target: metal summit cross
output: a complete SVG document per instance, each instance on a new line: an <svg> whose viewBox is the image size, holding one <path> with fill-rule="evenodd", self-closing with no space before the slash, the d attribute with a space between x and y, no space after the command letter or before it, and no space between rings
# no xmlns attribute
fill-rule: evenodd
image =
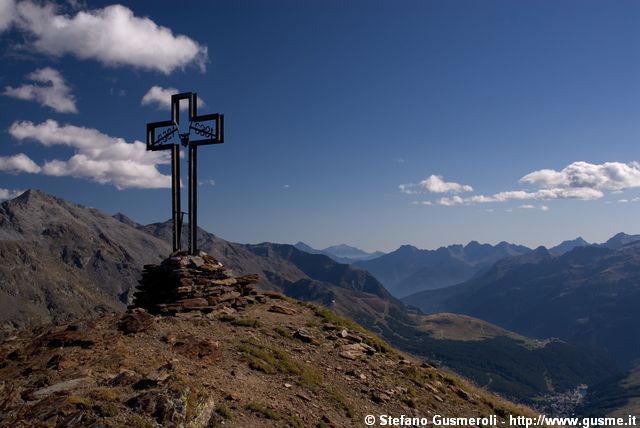
<svg viewBox="0 0 640 428"><path fill-rule="evenodd" d="M171 149L172 181L172 209L173 231L173 252L181 250L181 233L182 227L180 189L180 143L188 149L189 172L188 177L189 231L189 254L196 255L198 251L197 242L197 147L201 145L220 144L224 142L224 116L218 113L201 115L197 115L197 95L194 91L172 95L171 100L171 120L147 123L147 150L154 151ZM189 125L183 133L180 129L180 100L188 100ZM195 135L203 138L196 140L190 140L192 130ZM179 136L179 142L173 141L175 136Z"/></svg>

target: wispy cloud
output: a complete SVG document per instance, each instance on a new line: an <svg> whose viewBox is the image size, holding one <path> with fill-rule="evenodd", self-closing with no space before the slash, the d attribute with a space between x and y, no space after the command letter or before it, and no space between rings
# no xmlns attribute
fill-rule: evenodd
<svg viewBox="0 0 640 428"><path fill-rule="evenodd" d="M530 173L521 178L519 182L537 187L537 189L504 191L489 195L480 194L463 197L457 195L442 197L434 201L435 204L444 206L467 205L513 201L568 199L587 200L595 200L604 197L605 192L618 193L628 189L640 187L640 164L636 162L627 163L615 162L608 162L601 164L593 164L585 162L575 162L559 171L548 169L538 170ZM463 187L449 186L451 193L458 193L454 190L468 191ZM445 189L448 187L440 185L436 179L434 189ZM412 187L399 188L405 193L415 189ZM549 208L543 205L540 209L546 212ZM520 208L525 208L534 205L524 204Z"/></svg>
<svg viewBox="0 0 640 428"><path fill-rule="evenodd" d="M179 90L171 87L165 88L155 85L146 92L141 101L141 105L146 105L155 106L160 109L169 110L171 109L171 96L180 93ZM206 106L205 101L198 95L198 107ZM180 104L180 110L186 110L188 106L186 102L182 101Z"/></svg>
<svg viewBox="0 0 640 428"><path fill-rule="evenodd" d="M128 144L124 139L108 136L94 129L68 125L60 126L55 120L48 120L37 125L29 121L14 122L8 131L17 140L32 140L44 146L64 145L75 149L75 154L67 160L54 159L39 166L24 154L20 154L0 159L0 170L10 172L20 172L37 173L52 176L68 176L87 179L103 184L111 184L119 189L130 188L170 188L170 176L161 174L157 169L158 165L170 163L166 153L161 152L148 152L144 143L137 141Z"/></svg>
<svg viewBox="0 0 640 428"><path fill-rule="evenodd" d="M0 32L1 32L9 28L12 24L16 16L15 3L13 0L2 0L0 3Z"/></svg>
<svg viewBox="0 0 640 428"><path fill-rule="evenodd" d="M24 192L24 190L14 190L2 188L0 188L0 201L2 201L15 198Z"/></svg>
<svg viewBox="0 0 640 428"><path fill-rule="evenodd" d="M526 191L522 190L501 192L491 195L476 195L464 198L457 196L440 198L435 202L441 205L447 206L462 205L469 205L482 203L503 202L509 201L540 200L568 199L591 200L603 198L604 193L598 190L587 188L579 188L571 189L556 188L552 189L542 189L534 191Z"/></svg>
<svg viewBox="0 0 640 428"><path fill-rule="evenodd" d="M9 86L5 87L3 94L18 99L35 101L60 113L77 113L77 109L75 101L75 97L71 94L71 90L60 73L56 70L50 67L46 67L35 71L27 75L26 78L36 83L33 84L24 84L16 88Z"/></svg>
<svg viewBox="0 0 640 428"><path fill-rule="evenodd" d="M520 209L530 210L534 210L538 209L542 211L548 211L549 209L549 207L545 205L535 206L537 205L529 204L524 204L517 207Z"/></svg>
<svg viewBox="0 0 640 428"><path fill-rule="evenodd" d="M12 25L27 35L27 47L38 52L59 57L68 54L78 58L96 60L107 66L132 66L138 68L158 71L167 74L193 63L204 72L208 58L207 47L200 44L184 35L174 35L170 29L159 25L147 17L136 17L130 9L121 5L112 5L104 8L79 11L73 16L60 13L58 7L50 3L42 3L26 0L16 3L12 0L3 0L0 4L0 31L6 30Z"/></svg>
<svg viewBox="0 0 640 428"><path fill-rule="evenodd" d="M407 184L402 184L398 185L398 189L399 189L401 193L410 194L416 194L420 193L418 189L416 184L410 183L405 183Z"/></svg>
<svg viewBox="0 0 640 428"><path fill-rule="evenodd" d="M441 175L432 175L418 183L411 183L401 184L398 186L400 191L407 194L415 194L428 192L429 193L451 193L455 194L463 192L470 192L474 189L468 185L464 185L454 182L446 182Z"/></svg>

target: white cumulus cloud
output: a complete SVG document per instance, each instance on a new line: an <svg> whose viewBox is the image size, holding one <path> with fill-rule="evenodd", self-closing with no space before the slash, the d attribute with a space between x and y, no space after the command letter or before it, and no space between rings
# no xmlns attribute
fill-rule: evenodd
<svg viewBox="0 0 640 428"><path fill-rule="evenodd" d="M560 171L549 169L538 170L524 176L520 181L541 188L590 188L603 191L617 191L640 186L640 164L636 162L627 163L615 162L606 162L602 164L592 164L587 162L579 161L571 164Z"/></svg>
<svg viewBox="0 0 640 428"><path fill-rule="evenodd" d="M470 192L474 189L468 185L464 185L454 182L446 182L441 175L430 175L429 177L423 180L418 184L412 183L400 184L398 187L401 193L410 194L415 194L427 192L432 193L451 193L455 194L465 192Z"/></svg>
<svg viewBox="0 0 640 428"><path fill-rule="evenodd" d="M96 60L108 66L131 66L143 69L159 71L166 74L194 63L204 72L208 56L206 47L183 35L174 35L170 29L157 24L148 17L136 17L129 8L121 5L112 5L104 8L79 11L72 16L61 13L55 5L27 0L16 3L15 6L2 4L8 0L0 0L0 12L5 6L12 17L0 19L0 30L8 28L11 23L27 35L27 46L32 49L53 56L73 55L78 58Z"/></svg>
<svg viewBox="0 0 640 428"><path fill-rule="evenodd" d="M171 96L180 93L179 90L171 87L165 88L155 85L146 92L141 101L141 105L148 105L155 106L162 109L169 110L171 109ZM185 99L180 104L180 110L186 110L188 107L188 103ZM198 96L197 105L198 103L198 108L206 106L204 100Z"/></svg>
<svg viewBox="0 0 640 428"><path fill-rule="evenodd" d="M37 125L29 121L14 122L8 131L17 140L33 140L44 146L64 145L75 149L75 154L67 160L56 159L45 162L42 166L38 166L25 155L19 154L25 165L36 165L32 170L22 169L22 171L53 176L68 176L88 179L103 184L111 184L119 189L130 188L170 188L170 176L161 174L157 169L158 165L169 163L168 155L163 152L147 152L145 144L139 141L128 143L123 139L109 136L94 129L68 125L60 126L55 120L48 120ZM25 162L27 158L31 163Z"/></svg>
<svg viewBox="0 0 640 428"><path fill-rule="evenodd" d="M12 156L0 156L0 171L12 173L19 173L23 172L28 173L39 173L41 169L34 161L24 154L20 153Z"/></svg>
<svg viewBox="0 0 640 428"><path fill-rule="evenodd" d="M57 112L64 113L77 113L75 101L75 97L71 94L71 90L60 73L56 70L50 67L46 67L35 71L26 76L27 79L36 83L34 84L24 84L15 88L9 86L5 87L4 95L24 100L32 100L51 108Z"/></svg>
<svg viewBox="0 0 640 428"><path fill-rule="evenodd" d="M487 195L480 194L463 197L457 195L446 197L442 197L434 201L435 204L444 206L467 205L513 201L568 199L587 200L594 200L603 198L606 192L615 194L620 193L628 189L640 187L640 163L636 162L625 163L619 162L607 162L600 164L596 164L580 161L571 164L559 171L551 169L543 169L534 171L521 178L519 182L531 185L538 189L505 191ZM444 193L457 193L471 191L470 187L457 184L444 182L441 177L432 175L429 179L422 181L421 186L430 191ZM399 185L400 191L406 193L417 193L413 184ZM531 208L532 204L524 204L518 208ZM544 205L539 208L545 212L550 209Z"/></svg>
<svg viewBox="0 0 640 428"><path fill-rule="evenodd" d="M170 88L164 88L156 85L150 88L148 92L144 95L141 101L141 105L153 105L167 110L171 110L171 96L180 92L177 89L169 87Z"/></svg>
<svg viewBox="0 0 640 428"><path fill-rule="evenodd" d="M452 182L445 182L442 176L435 175L431 175L426 179L420 182L420 186L429 192L436 193L454 193L469 192L474 191L472 187L468 185L462 185L458 183Z"/></svg>

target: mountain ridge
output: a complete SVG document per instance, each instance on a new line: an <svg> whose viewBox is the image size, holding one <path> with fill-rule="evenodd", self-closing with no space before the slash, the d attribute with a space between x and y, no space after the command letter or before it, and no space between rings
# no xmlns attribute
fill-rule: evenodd
<svg viewBox="0 0 640 428"><path fill-rule="evenodd" d="M316 249L299 240L298 242L292 246L302 251L312 254L323 254L340 263L351 264L358 261L374 259L384 254L383 252L377 251L370 253L355 247L344 244L333 245L322 249Z"/></svg>
<svg viewBox="0 0 640 428"><path fill-rule="evenodd" d="M401 298L422 290L441 288L449 286L465 281L499 259L512 255L527 253L532 250L524 246L502 242L494 246L471 241L465 246L457 244L439 248L435 250L422 250L410 245L402 245L396 250L372 260L355 262L355 265L368 270L375 277L395 296Z"/></svg>
<svg viewBox="0 0 640 428"><path fill-rule="evenodd" d="M640 241L627 242L621 246L621 236L616 235L615 247L602 245L579 246L561 255L553 255L542 246L529 254L499 261L488 270L464 283L444 289L417 293L404 299L427 313L447 311L469 315L485 320L529 337L555 337L605 349L613 359L624 366L640 356L640 346L628 341L628 335L640 335L640 319L633 308L640 303Z"/></svg>
<svg viewBox="0 0 640 428"><path fill-rule="evenodd" d="M505 395L530 402L539 394L544 394L547 389L545 377L561 388L571 388L587 379L593 383L610 374L612 369L609 362L571 344L553 343L534 349L509 333L484 338L471 343L463 337L449 337L443 341L421 328L434 323L421 314L412 310L396 299L369 273L357 267L341 264L324 255L307 254L290 245L266 243L250 245L239 244L226 241L201 229L199 235L199 247L222 262L237 274L259 274L259 286L261 290L282 292L294 297L320 303L341 315L347 316L396 345L424 358L437 360L485 384L487 373L491 373L491 388ZM95 274L107 275L87 282L87 290L101 290L110 295L114 308L102 309L101 313L122 310L126 299L117 299L129 296L130 289L139 277L139 269L144 262L136 258L137 268L118 277L118 267L126 258L122 250L129 248L129 257L135 256L134 248L145 248L143 255L150 256L143 243L151 244L160 242L157 250L169 255L172 230L171 222L131 226L131 220L122 215L108 216L96 210L68 203L71 208L62 206L64 224L80 221L86 223L85 229L96 229L90 234L78 234L77 227L63 227L55 239L46 242L61 261L56 264L78 274L94 266L84 258L85 243L99 242L103 223L113 230L104 236L108 238L111 246L121 249L113 258L111 247L105 248L103 260L97 259L102 269ZM124 297L117 293L109 283L121 281L129 287ZM59 244L63 244L68 254L79 254L79 266L72 257L65 263ZM143 238L136 246L130 243L117 244L116 238L131 239L136 237ZM77 279L66 271L61 274L68 285L74 284ZM486 351L498 345L502 351L499 360ZM33 286L50 281L50 276L43 275L32 281ZM510 364L516 354L518 359L529 361L526 366ZM49 226L41 226L32 231L37 239L41 239L42 229ZM69 299L74 298L62 290L54 292ZM21 259L10 259L10 264L21 266ZM21 212L14 220L20 223L20 218L32 213ZM478 358L468 359L469 352L478 352ZM16 277L13 286L14 290L22 286ZM52 269L49 265L39 270L46 273ZM41 205L42 215L46 217L47 207ZM46 308L53 313L57 312L57 307ZM100 311L95 310L90 315L100 315ZM3 258L1 266L8 265ZM533 372L527 367L537 367ZM82 296L76 300L88 300ZM566 367L575 367L570 372Z"/></svg>
<svg viewBox="0 0 640 428"><path fill-rule="evenodd" d="M572 240L566 240L555 246L549 248L549 253L560 255L571 250L576 247L585 246L591 245L581 237L578 237Z"/></svg>
<svg viewBox="0 0 640 428"><path fill-rule="evenodd" d="M0 204L0 272L0 321L5 331L26 326L39 321L67 321L80 314L84 316L96 315L124 308L139 277L140 267L144 264L161 260L170 250L168 244L154 237L126 226L112 217L97 210L68 202L37 190L28 190L14 199ZM19 292L16 291L16 284L20 284Z"/></svg>

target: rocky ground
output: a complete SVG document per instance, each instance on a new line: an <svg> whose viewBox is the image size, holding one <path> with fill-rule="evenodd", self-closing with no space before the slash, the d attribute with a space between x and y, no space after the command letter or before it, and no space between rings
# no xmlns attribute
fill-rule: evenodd
<svg viewBox="0 0 640 428"><path fill-rule="evenodd" d="M196 311L167 316L154 316L139 308L124 314L110 314L97 319L37 329L10 338L0 346L0 424L13 427L48 426L138 427L167 426L211 427L216 426L246 427L269 426L363 426L363 416L370 414L430 416L434 414L466 416L522 414L531 412L473 387L455 376L392 349L378 338L325 309L272 294L260 296L239 309L224 305L206 314Z"/></svg>

